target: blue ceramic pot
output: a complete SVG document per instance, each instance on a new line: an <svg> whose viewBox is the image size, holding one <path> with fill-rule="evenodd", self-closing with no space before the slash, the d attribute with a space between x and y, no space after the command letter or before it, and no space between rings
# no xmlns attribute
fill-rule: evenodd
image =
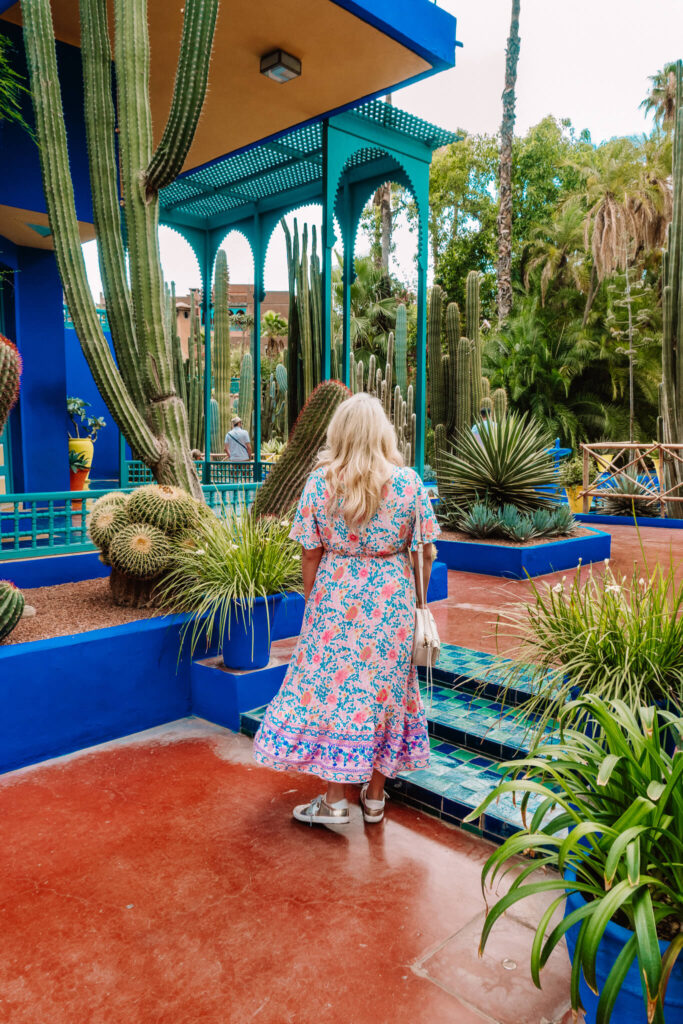
<svg viewBox="0 0 683 1024"><path fill-rule="evenodd" d="M282 599L281 593L266 598L260 597L255 599L251 610L238 602L232 602L229 631L227 625L223 646L223 660L226 667L235 670L251 670L265 667L269 662L273 626L276 611Z"/></svg>
<svg viewBox="0 0 683 1024"><path fill-rule="evenodd" d="M611 1018L612 1024L646 1024L647 1018L637 959L627 974L615 1003ZM626 928L610 921L603 935L596 957L596 978L599 992L603 988L615 960L633 933ZM683 1020L683 962L678 958L669 980L664 1006L664 1013L667 1024ZM599 997L591 991L582 976L580 983L580 997L586 1012L586 1024L595 1024ZM580 921L566 933L568 952L572 962L581 925ZM579 893L571 892L566 899L565 916L582 906L585 901ZM571 870L567 870L564 877L571 883L577 878ZM668 945L660 941L660 949L663 955Z"/></svg>

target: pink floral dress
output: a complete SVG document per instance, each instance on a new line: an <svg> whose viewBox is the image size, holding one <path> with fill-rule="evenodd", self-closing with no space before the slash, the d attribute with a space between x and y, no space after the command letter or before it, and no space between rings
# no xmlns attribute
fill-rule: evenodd
<svg viewBox="0 0 683 1024"><path fill-rule="evenodd" d="M414 536L416 494L420 504L423 535L426 540L435 538L439 532L428 495L415 471L397 467L385 488L381 507L360 534L349 531L341 514L329 515L324 470L316 470L307 480L290 535L307 549L325 548L305 612L302 631L280 691L269 706L254 742L255 760L278 770L292 769L337 782L361 782L369 780L374 767L390 778L402 771L423 768L430 762L427 726L415 670L411 663L415 602L415 588L409 551L417 548Z"/></svg>

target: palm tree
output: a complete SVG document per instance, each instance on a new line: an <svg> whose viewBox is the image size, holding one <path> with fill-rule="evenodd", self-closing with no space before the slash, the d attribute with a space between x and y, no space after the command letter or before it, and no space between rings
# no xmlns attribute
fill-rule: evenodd
<svg viewBox="0 0 683 1024"><path fill-rule="evenodd" d="M356 276L350 287L351 318L350 323L351 347L359 359L372 355L381 356L386 354L388 335L395 327L398 300L394 289L388 290L392 283L382 269L377 267L370 256L355 258L354 265ZM334 318L333 326L335 337L339 339L342 331L341 312L343 297L342 258L337 254L338 266L333 270Z"/></svg>
<svg viewBox="0 0 683 1024"><path fill-rule="evenodd" d="M532 280L540 270L540 284L541 306L545 306L546 296L551 285L556 284L560 287L573 286L577 291L585 292L587 283L586 261L583 250L583 224L585 215L578 197L573 197L558 210L552 220L533 229L530 240L523 255L523 281L528 292Z"/></svg>
<svg viewBox="0 0 683 1024"><path fill-rule="evenodd" d="M0 122L5 121L16 124L30 133L31 132L22 115L21 102L24 95L28 95L28 91L24 84L21 76L14 68L11 57L12 45L8 37L0 34Z"/></svg>
<svg viewBox="0 0 683 1024"><path fill-rule="evenodd" d="M674 128L676 93L676 62L666 63L666 66L648 78L651 84L648 94L640 104L640 108L647 113L654 112L655 123L668 131Z"/></svg>
<svg viewBox="0 0 683 1024"><path fill-rule="evenodd" d="M520 0L512 0L511 21L506 51L505 82L502 96L503 104L499 166L498 257L497 273L498 281L498 313L500 321L509 314L512 307L512 288L511 273L512 251L512 146L515 118L515 93L520 43L519 32Z"/></svg>
<svg viewBox="0 0 683 1024"><path fill-rule="evenodd" d="M268 310L263 316L261 323L261 333L266 341L266 354L270 356L276 356L281 352L284 347L284 339L288 333L288 322L283 316L272 310Z"/></svg>
<svg viewBox="0 0 683 1024"><path fill-rule="evenodd" d="M488 344L485 355L486 369L492 387L504 386L507 390L512 407L521 412L528 412L554 435L575 448L581 440L603 434L608 426L610 413L599 395L585 385L584 375L595 355L597 345L592 340L567 329L558 329L553 321L548 326L539 314L538 301L534 299L523 304L519 313L510 318Z"/></svg>

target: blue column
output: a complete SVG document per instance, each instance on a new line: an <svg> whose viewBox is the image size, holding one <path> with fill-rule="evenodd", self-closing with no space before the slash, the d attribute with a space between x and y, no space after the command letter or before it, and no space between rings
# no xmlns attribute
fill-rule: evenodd
<svg viewBox="0 0 683 1024"><path fill-rule="evenodd" d="M253 246L254 268L254 317L253 340L253 359L254 373L253 377L254 393L253 405L254 411L253 421L254 427L254 433L252 439L252 449L254 454L255 470L255 479L260 479L261 441L261 304L265 297L264 286L264 271L265 255L263 241L263 227L258 212L254 217L254 242Z"/></svg>
<svg viewBox="0 0 683 1024"><path fill-rule="evenodd" d="M348 387L352 387L351 376L351 353L352 349L351 328L351 298L350 291L354 278L354 245L355 237L351 204L351 198L349 184L345 182L343 192L343 238L344 242L343 265L343 297L342 312L343 334L342 363L342 380Z"/></svg>
<svg viewBox="0 0 683 1024"><path fill-rule="evenodd" d="M209 233L205 231L204 238L202 265L201 269L203 285L203 312L205 336L204 385L204 451L205 461L203 477L203 483L211 483L211 408L212 386L211 319L212 265L212 249L210 243Z"/></svg>
<svg viewBox="0 0 683 1024"><path fill-rule="evenodd" d="M18 247L18 272L15 277L15 303L16 343L23 360L23 369L19 406L20 437L14 451L20 447L20 457L13 463L15 491L61 491L69 489L68 439L68 421L66 413L66 370L63 292L53 251Z"/></svg>
<svg viewBox="0 0 683 1024"><path fill-rule="evenodd" d="M322 127L323 141L323 189L322 234L322 331L323 346L322 359L322 380L328 380L331 375L331 324L332 302L332 254L334 242L334 196L331 192L330 169L328 142L329 122L324 120Z"/></svg>
<svg viewBox="0 0 683 1024"><path fill-rule="evenodd" d="M426 200L421 203L418 198L419 219L417 301L417 355L415 399L416 425L416 434L414 460L414 467L420 476L424 476L426 413L426 378L427 374L426 355L427 303L428 232L428 204Z"/></svg>

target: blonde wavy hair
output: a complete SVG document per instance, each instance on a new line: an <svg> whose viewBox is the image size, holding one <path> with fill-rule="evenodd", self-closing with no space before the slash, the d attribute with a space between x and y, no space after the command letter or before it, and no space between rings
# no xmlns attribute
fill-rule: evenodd
<svg viewBox="0 0 683 1024"><path fill-rule="evenodd" d="M367 524L376 512L382 499L382 492L395 467L403 465L403 460L398 450L394 430L379 400L367 393L359 393L343 401L334 414L328 427L325 447L319 453L316 468L324 468L329 500L328 506L331 511L341 511L347 526L359 528Z"/></svg>

